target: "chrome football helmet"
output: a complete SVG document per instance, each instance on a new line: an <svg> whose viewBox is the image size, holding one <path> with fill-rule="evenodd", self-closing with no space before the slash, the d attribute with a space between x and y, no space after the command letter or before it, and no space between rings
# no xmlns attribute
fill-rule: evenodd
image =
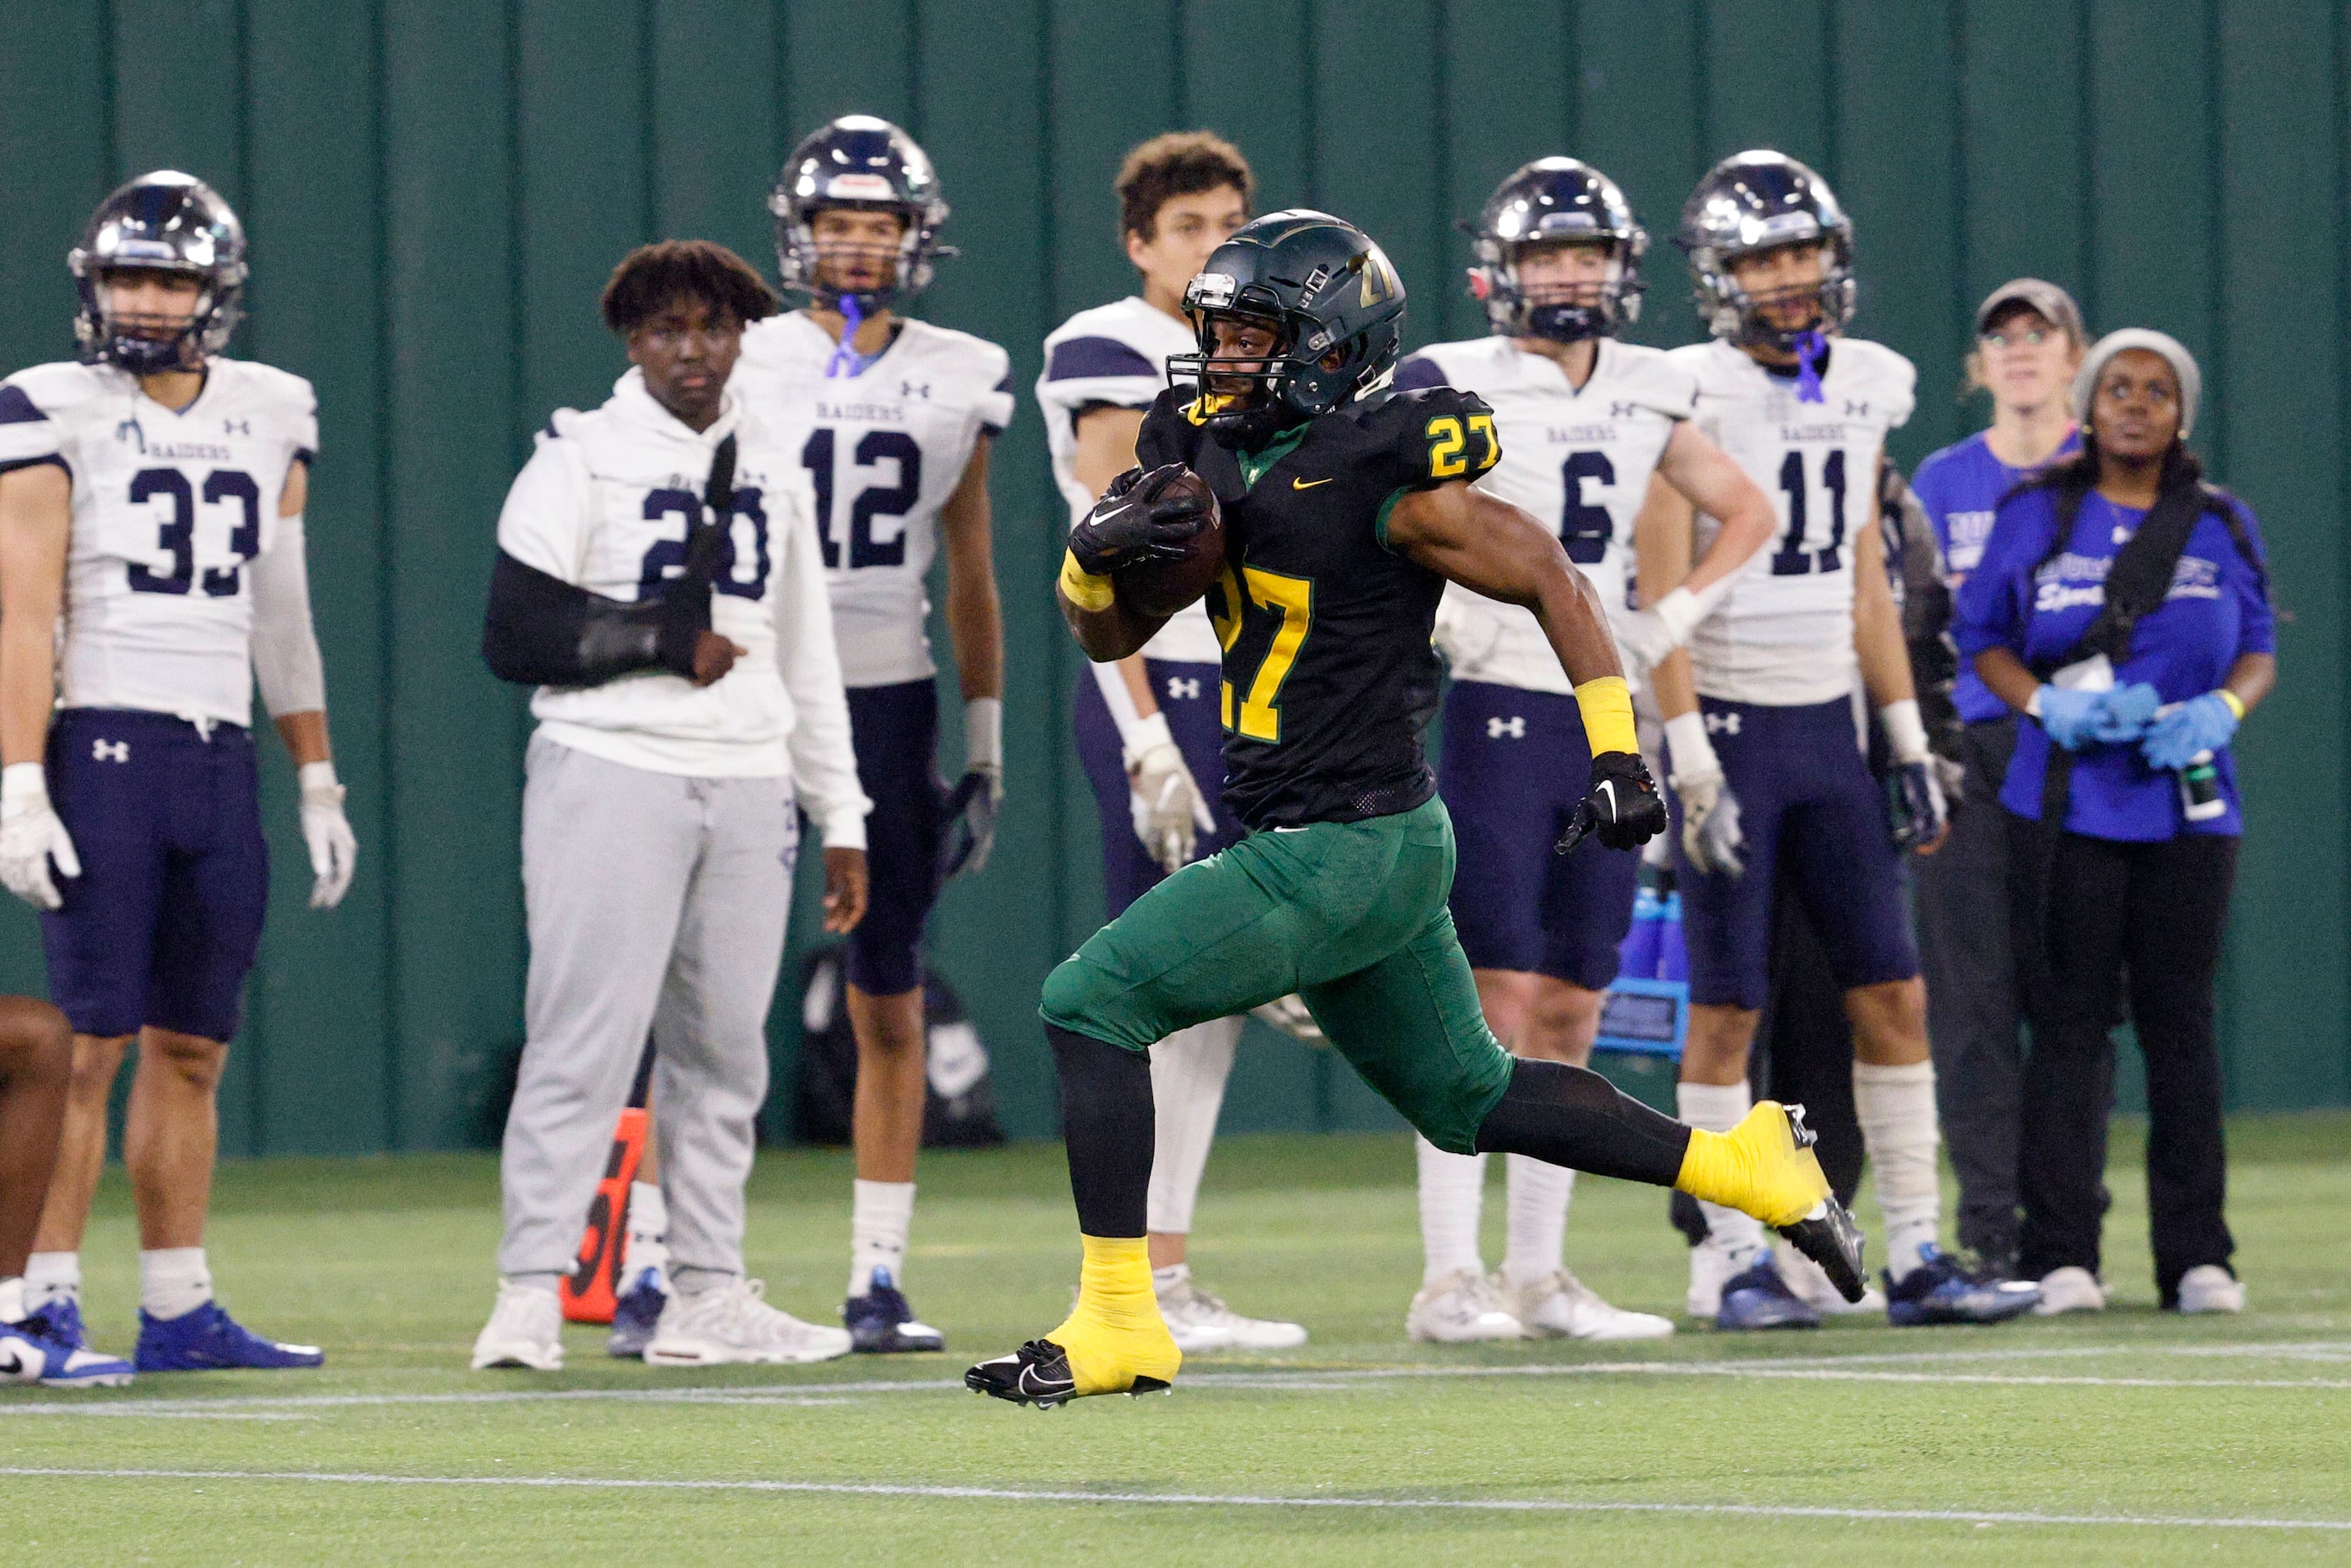
<svg viewBox="0 0 2351 1568"><path fill-rule="evenodd" d="M75 332L84 362L110 362L140 376L194 369L225 347L241 316L240 296L248 274L246 242L240 221L226 203L204 182L183 172L163 169L122 184L100 204L68 260L79 297ZM194 277L203 284L193 311L185 320L111 312L107 303L103 281L110 272L151 271Z"/></svg>
<svg viewBox="0 0 2351 1568"><path fill-rule="evenodd" d="M1649 241L1616 183L1578 159L1550 156L1523 165L1498 185L1474 223L1461 225L1471 235L1479 265L1469 269L1470 293L1483 303L1490 328L1498 335L1538 337L1563 343L1612 334L1638 319L1645 287L1638 270ZM1600 244L1610 251L1611 271L1594 298L1586 291L1548 287L1531 291L1518 275L1518 258L1523 247L1547 244Z"/></svg>
<svg viewBox="0 0 2351 1568"><path fill-rule="evenodd" d="M1720 162L1701 180L1685 205L1676 243L1687 253L1695 283L1694 306L1713 334L1736 345L1796 352L1798 340L1809 332L1835 333L1851 321L1856 304L1852 223L1827 183L1805 164L1778 152L1761 150L1739 153ZM1758 308L1763 301L1748 294L1730 275L1729 263L1735 258L1800 243L1821 245L1824 251L1824 275L1817 288L1817 319L1801 328L1782 328L1768 322Z"/></svg>
<svg viewBox="0 0 2351 1568"><path fill-rule="evenodd" d="M933 165L920 146L900 128L877 117L850 114L832 120L801 141L786 160L767 204L775 222L779 278L784 287L832 306L851 298L865 317L916 294L933 279L935 259L957 254L937 239L950 212ZM821 281L812 223L817 212L842 207L898 213L904 220L889 284L847 295Z"/></svg>

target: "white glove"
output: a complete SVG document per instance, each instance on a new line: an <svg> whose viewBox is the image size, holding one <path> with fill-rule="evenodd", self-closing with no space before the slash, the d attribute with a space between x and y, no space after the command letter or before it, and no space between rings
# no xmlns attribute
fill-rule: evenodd
<svg viewBox="0 0 2351 1568"><path fill-rule="evenodd" d="M1698 872L1735 878L1743 873L1743 835L1740 824L1740 808L1707 735L1703 713L1691 712L1666 721L1668 751L1675 769L1668 781L1683 808L1682 845L1686 855Z"/></svg>
<svg viewBox="0 0 2351 1568"><path fill-rule="evenodd" d="M298 770L300 791L300 822L314 873L314 884L309 903L313 909L333 909L348 893L354 873L358 842L342 807L347 791L338 781L331 761L305 764Z"/></svg>
<svg viewBox="0 0 2351 1568"><path fill-rule="evenodd" d="M1325 1044L1326 1037L1300 995L1291 993L1249 1009L1253 1016L1295 1039L1312 1044Z"/></svg>
<svg viewBox="0 0 2351 1568"><path fill-rule="evenodd" d="M1625 652L1644 669L1652 669L1677 649L1684 645L1709 608L1686 587L1677 587L1665 595L1656 606L1634 612L1619 624L1620 642Z"/></svg>
<svg viewBox="0 0 2351 1568"><path fill-rule="evenodd" d="M1171 873L1193 859L1196 833L1214 833L1217 825L1161 713L1153 715L1135 725L1125 750L1125 769L1131 784L1130 805L1134 831L1155 860Z"/></svg>
<svg viewBox="0 0 2351 1568"><path fill-rule="evenodd" d="M50 874L50 861L63 877L78 877L82 872L71 839L47 796L44 768L40 763L19 763L0 769L0 882L13 894L37 908L55 911L63 903Z"/></svg>

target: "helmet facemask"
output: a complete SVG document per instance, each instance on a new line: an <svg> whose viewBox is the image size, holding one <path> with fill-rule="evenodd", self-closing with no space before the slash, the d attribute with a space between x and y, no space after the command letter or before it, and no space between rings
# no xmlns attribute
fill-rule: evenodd
<svg viewBox="0 0 2351 1568"><path fill-rule="evenodd" d="M953 251L937 246L919 209L903 204L831 201L799 204L779 198L772 204L782 208L777 222L778 272L786 289L806 293L819 306L838 310L852 301L860 317L868 317L917 293L933 279L935 256ZM887 212L900 218L900 236L885 246L835 240L819 241L814 229L819 214L832 210ZM843 287L837 276L842 261L867 260L882 280L864 287Z"/></svg>
<svg viewBox="0 0 2351 1568"><path fill-rule="evenodd" d="M1387 332L1387 351L1376 357L1364 333L1338 340L1311 316L1284 308L1272 290L1260 284L1237 285L1228 275L1211 272L1197 275L1187 287L1185 303L1195 327L1199 353L1169 358L1170 378L1193 377L1199 390L1199 411L1213 439L1228 449L1255 452L1285 432L1374 389L1393 368L1395 332ZM1234 355L1224 352L1216 329L1220 321L1266 329L1273 340L1264 354Z"/></svg>
<svg viewBox="0 0 2351 1568"><path fill-rule="evenodd" d="M767 202L775 223L779 279L787 291L808 295L816 305L863 319L914 296L931 282L936 259L957 254L937 237L951 213L929 160L916 142L889 122L862 114L837 118L801 141L789 156ZM886 212L897 214L903 225L891 254L887 281L870 287L843 287L821 276L843 249L835 242L820 246L813 228L819 214L836 210Z"/></svg>
<svg viewBox="0 0 2351 1568"><path fill-rule="evenodd" d="M1638 277L1638 261L1645 237L1636 231L1633 237L1584 240L1538 239L1511 243L1480 236L1477 248L1481 265L1469 270L1470 294L1486 305L1489 324L1498 334L1567 343L1614 334L1638 319L1645 286ZM1595 280L1529 282L1522 265L1531 252L1568 248L1605 249L1607 258L1605 277Z"/></svg>

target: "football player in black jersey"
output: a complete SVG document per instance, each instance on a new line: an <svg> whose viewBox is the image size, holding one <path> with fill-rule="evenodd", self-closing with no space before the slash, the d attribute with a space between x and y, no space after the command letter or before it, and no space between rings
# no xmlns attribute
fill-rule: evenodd
<svg viewBox="0 0 2351 1568"><path fill-rule="evenodd" d="M1059 1069L1068 1154L1084 1251L1078 1303L1060 1328L967 1374L975 1391L1037 1405L1168 1386L1182 1360L1157 1312L1144 1240L1154 1125L1148 1051L1173 1031L1296 991L1349 1062L1436 1145L1454 1152L1504 1151L1691 1192L1774 1223L1857 1296L1863 1291L1858 1234L1823 1177L1798 1111L1765 1102L1731 1134L1695 1132L1625 1096L1588 1069L1508 1056L1487 1027L1446 903L1456 860L1450 825L1419 740L1438 695L1431 623L1446 580L1533 611L1573 684L1593 748L1593 787L1579 818L1609 853L1628 852L1666 827L1664 805L1638 755L1626 686L1597 597L1548 528L1470 485L1500 456L1490 412L1478 397L1442 386L1378 400L1398 352L1405 289L1381 249L1353 225L1319 212L1288 211L1255 220L1221 245L1186 292L1202 351L1170 362L1193 382L1162 394L1141 427L1137 469L1121 476L1073 533L1060 583L1064 614L1093 661L1131 654L1165 622L1134 607L1120 574L1142 563L1188 558L1216 497L1226 562L1208 604L1221 642L1228 802L1249 834L1153 887L1048 978L1040 1009Z"/></svg>

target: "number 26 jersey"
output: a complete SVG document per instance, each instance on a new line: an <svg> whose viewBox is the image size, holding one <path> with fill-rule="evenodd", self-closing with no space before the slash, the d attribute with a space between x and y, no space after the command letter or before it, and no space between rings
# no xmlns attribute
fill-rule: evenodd
<svg viewBox="0 0 2351 1568"><path fill-rule="evenodd" d="M115 366L56 363L28 368L0 383L0 470L54 462L71 476L71 517L58 675L63 706L136 709L243 727L251 724L253 599L245 566L277 543L281 499L292 465L311 460L318 443L315 395L307 380L250 361L213 359L196 399L176 413L145 396L134 377Z"/></svg>
<svg viewBox="0 0 2351 1568"><path fill-rule="evenodd" d="M1698 377L1697 423L1775 503L1779 526L1773 539L1743 568L1723 604L1694 632L1690 643L1697 690L1708 697L1762 706L1809 706L1848 697L1860 675L1854 643L1855 554L1862 530L1874 525L1877 472L1886 434L1907 421L1915 402L1915 368L1897 352L1872 341L1833 339L1817 402L1801 400L1796 374L1771 372L1729 344L1715 341L1673 350L1670 358ZM1701 555L1720 528L1715 519L1699 517L1698 548Z"/></svg>
<svg viewBox="0 0 2351 1568"><path fill-rule="evenodd" d="M914 319L904 319L891 344L861 370L832 374L837 344L804 310L752 324L729 387L778 428L810 481L844 683L854 689L927 679L936 672L926 634L926 580L938 549L940 514L960 482L980 437L998 435L1014 411L1008 353L993 342Z"/></svg>

